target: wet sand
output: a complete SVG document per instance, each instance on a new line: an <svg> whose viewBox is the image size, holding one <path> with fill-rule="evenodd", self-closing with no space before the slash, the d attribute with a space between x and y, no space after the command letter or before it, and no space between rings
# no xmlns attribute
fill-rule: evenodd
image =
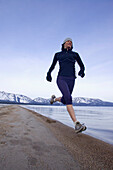
<svg viewBox="0 0 113 170"><path fill-rule="evenodd" d="M82 170L82 169L86 170L90 169L91 170L108 170L106 169L113 170L113 145L108 144L102 141L89 136L82 133L80 134L75 134L74 129L63 124L59 122L46 117L29 110L16 105L11 105L7 106L0 107L0 170L42 170L42 169L47 170Z"/></svg>

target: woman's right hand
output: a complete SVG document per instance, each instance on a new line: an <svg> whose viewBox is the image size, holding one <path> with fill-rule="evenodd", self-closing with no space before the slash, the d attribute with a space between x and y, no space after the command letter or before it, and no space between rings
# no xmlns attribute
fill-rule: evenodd
<svg viewBox="0 0 113 170"><path fill-rule="evenodd" d="M46 80L50 82L52 81L52 78L50 73L47 73Z"/></svg>

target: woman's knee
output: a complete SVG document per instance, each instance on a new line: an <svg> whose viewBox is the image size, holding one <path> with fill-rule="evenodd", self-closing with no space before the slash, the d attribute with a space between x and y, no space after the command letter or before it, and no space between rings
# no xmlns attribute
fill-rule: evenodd
<svg viewBox="0 0 113 170"><path fill-rule="evenodd" d="M66 105L71 105L72 103L72 96L71 95L69 96L64 97Z"/></svg>

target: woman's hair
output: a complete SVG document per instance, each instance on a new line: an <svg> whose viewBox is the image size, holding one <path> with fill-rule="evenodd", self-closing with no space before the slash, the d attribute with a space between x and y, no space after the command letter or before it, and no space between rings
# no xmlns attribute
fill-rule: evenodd
<svg viewBox="0 0 113 170"><path fill-rule="evenodd" d="M63 52L64 50L64 44L63 42L61 49ZM70 49L71 51L73 49L73 45Z"/></svg>

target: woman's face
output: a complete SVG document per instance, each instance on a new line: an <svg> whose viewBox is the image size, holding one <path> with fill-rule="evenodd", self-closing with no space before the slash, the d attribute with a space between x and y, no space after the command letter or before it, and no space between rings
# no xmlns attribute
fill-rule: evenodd
<svg viewBox="0 0 113 170"><path fill-rule="evenodd" d="M72 47L72 42L69 40L65 42L64 47L66 49L68 49Z"/></svg>

